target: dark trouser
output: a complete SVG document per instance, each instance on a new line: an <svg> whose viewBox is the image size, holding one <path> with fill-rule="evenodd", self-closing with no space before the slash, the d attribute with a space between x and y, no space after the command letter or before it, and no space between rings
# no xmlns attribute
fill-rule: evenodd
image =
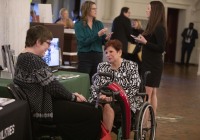
<svg viewBox="0 0 200 140"><path fill-rule="evenodd" d="M182 48L181 60L181 64L184 64L185 58L185 54L187 51L187 55L186 64L189 64L190 57L193 49L193 45L192 47L189 43L183 43Z"/></svg>
<svg viewBox="0 0 200 140"><path fill-rule="evenodd" d="M72 102L63 100L53 101L54 122L56 123L56 124L61 135L63 140L100 140L101 128L102 112L101 108L97 109L95 108L93 104L87 103L82 103Z"/></svg>
<svg viewBox="0 0 200 140"><path fill-rule="evenodd" d="M92 77L97 71L97 68L98 64L102 62L103 58L103 53L95 52L93 52L81 53L79 51L78 56L78 72L87 73L88 73L90 77L90 81Z"/></svg>

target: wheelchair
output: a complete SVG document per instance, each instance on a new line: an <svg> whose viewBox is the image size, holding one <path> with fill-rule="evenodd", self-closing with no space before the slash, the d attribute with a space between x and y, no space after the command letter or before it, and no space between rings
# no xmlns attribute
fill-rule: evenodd
<svg viewBox="0 0 200 140"><path fill-rule="evenodd" d="M134 140L153 140L155 139L155 135L156 125L154 112L152 107L146 100L148 100L148 96L145 92L141 92L136 95L136 96L140 96L144 98L142 99L145 100L142 105L141 104L140 110L137 110L135 114L131 111L129 101L124 90L123 90L121 86L114 82L114 74L106 73L96 73L92 78L92 83L94 83L96 76L102 76L109 77L111 80L103 85L99 87L94 84L95 89L97 93L100 93L112 98L112 102L109 102L112 104L117 101L119 103L121 110L121 118L120 116L121 122L121 126L117 127L118 131L116 132L117 131L113 132L117 134L117 140L128 140L133 139L129 137L132 130L134 133ZM144 76L144 80L141 89L144 89L144 85L146 78L146 76L151 72L146 72ZM99 107L98 106L100 102L99 100L100 94L97 95L96 103L95 107ZM115 123L114 121L114 124L116 127Z"/></svg>

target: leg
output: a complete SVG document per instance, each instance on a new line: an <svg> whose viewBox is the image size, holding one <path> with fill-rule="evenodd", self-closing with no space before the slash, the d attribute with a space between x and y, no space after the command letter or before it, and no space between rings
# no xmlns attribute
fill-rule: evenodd
<svg viewBox="0 0 200 140"><path fill-rule="evenodd" d="M61 134L63 140L82 140L80 139L87 140L96 140L100 138L101 128L102 113L101 109L96 109L93 104L72 102L63 100L58 100L53 102L54 122L57 124L58 130ZM89 134L87 133L90 132Z"/></svg>
<svg viewBox="0 0 200 140"><path fill-rule="evenodd" d="M157 92L156 88L146 86L145 88L146 90L146 94L147 92L149 99L148 97L148 101L152 106L153 107L155 116L156 116L157 103L157 99L156 90Z"/></svg>
<svg viewBox="0 0 200 140"><path fill-rule="evenodd" d="M184 64L185 59L185 55L187 47L184 43L182 46L181 59L181 64Z"/></svg>
<svg viewBox="0 0 200 140"><path fill-rule="evenodd" d="M114 116L114 111L110 105L111 104L105 104L103 110L103 121L107 129L107 131L108 129L110 133L111 131L113 126Z"/></svg>
<svg viewBox="0 0 200 140"><path fill-rule="evenodd" d="M193 48L193 47L188 45L187 50L187 58L186 63L188 66L190 58Z"/></svg>
<svg viewBox="0 0 200 140"><path fill-rule="evenodd" d="M154 113L156 117L157 104L157 90L158 89L154 88L153 89L151 100L151 104L154 110Z"/></svg>

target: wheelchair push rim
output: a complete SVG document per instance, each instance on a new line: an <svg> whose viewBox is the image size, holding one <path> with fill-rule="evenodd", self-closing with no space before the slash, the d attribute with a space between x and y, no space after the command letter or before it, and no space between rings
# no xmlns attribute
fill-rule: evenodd
<svg viewBox="0 0 200 140"><path fill-rule="evenodd" d="M142 106L140 110L139 114L137 118L136 125L136 129L135 133L136 137L135 136L136 140L153 140L155 139L155 135L156 125L154 112L152 106L147 102L145 102ZM150 121L150 125L148 125L149 123Z"/></svg>

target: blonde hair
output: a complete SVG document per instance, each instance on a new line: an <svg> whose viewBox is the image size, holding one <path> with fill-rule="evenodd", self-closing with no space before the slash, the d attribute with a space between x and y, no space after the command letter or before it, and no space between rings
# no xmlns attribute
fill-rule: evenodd
<svg viewBox="0 0 200 140"><path fill-rule="evenodd" d="M69 13L67 12L69 11L65 8L61 8L59 12L60 19L62 17L62 13L65 12Z"/></svg>
<svg viewBox="0 0 200 140"><path fill-rule="evenodd" d="M137 22L138 23L138 27L137 25L136 29L142 29L142 25L140 20L136 19L133 19L133 22Z"/></svg>

